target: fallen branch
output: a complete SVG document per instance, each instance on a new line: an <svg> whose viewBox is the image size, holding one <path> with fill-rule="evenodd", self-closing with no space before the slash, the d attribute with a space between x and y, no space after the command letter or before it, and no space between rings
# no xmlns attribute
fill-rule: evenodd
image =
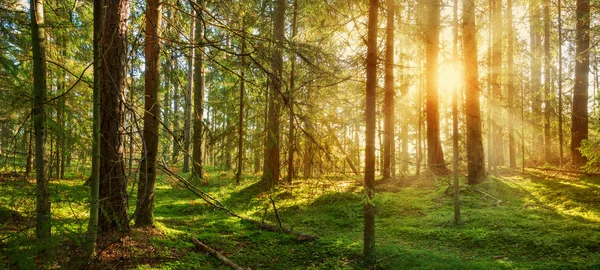
<svg viewBox="0 0 600 270"><path fill-rule="evenodd" d="M316 240L316 236L296 231L282 227L280 228L276 226L246 217L240 215L230 210L223 205L217 200L193 185L182 177L170 171L163 163L159 168L166 173L171 177L173 177L179 181L184 184L187 189L215 208L220 209L226 212L232 216L236 217L251 223L262 229L263 229L275 232L281 232L297 236L297 240L302 241L306 240L311 241Z"/></svg>
<svg viewBox="0 0 600 270"><path fill-rule="evenodd" d="M503 202L502 200L495 197L487 193L477 189L473 189L473 190L486 196L496 200L496 205L499 206L501 206L499 205Z"/></svg>
<svg viewBox="0 0 600 270"><path fill-rule="evenodd" d="M279 214L274 201L270 195L269 194L269 198L273 207L274 211L275 212L278 223L280 229L282 230L283 228L279 215Z"/></svg>
<svg viewBox="0 0 600 270"><path fill-rule="evenodd" d="M191 236L191 240L197 247L206 252L230 266L234 269L239 270L245 270L245 269L235 263L219 252L204 244L198 240L193 236Z"/></svg>

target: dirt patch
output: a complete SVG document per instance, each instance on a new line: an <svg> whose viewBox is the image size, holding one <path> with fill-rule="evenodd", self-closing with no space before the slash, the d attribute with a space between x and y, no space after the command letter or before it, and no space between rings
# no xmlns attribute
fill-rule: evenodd
<svg viewBox="0 0 600 270"><path fill-rule="evenodd" d="M95 259L91 265L86 265L82 263L85 255L84 245L80 243L66 243L64 248L69 254L69 261L63 262L67 269L72 269L84 268L91 269L131 269L138 265L147 265L154 266L162 264L169 261L175 261L185 255L183 250L170 249L150 240L154 238L168 237L162 232L153 228L133 228L128 234L114 234L98 239L97 246L97 254Z"/></svg>

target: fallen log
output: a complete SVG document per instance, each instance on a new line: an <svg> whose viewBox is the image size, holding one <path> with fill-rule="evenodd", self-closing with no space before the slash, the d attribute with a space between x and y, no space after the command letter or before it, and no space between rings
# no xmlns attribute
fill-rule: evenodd
<svg viewBox="0 0 600 270"><path fill-rule="evenodd" d="M234 269L239 270L246 270L246 269L238 265L219 252L204 244L198 240L193 236L191 236L191 240L196 246L197 247L206 252L210 254L216 258L220 260Z"/></svg>
<svg viewBox="0 0 600 270"><path fill-rule="evenodd" d="M215 208L220 209L224 211L233 216L251 223L262 229L275 232L281 232L292 235L296 236L298 241L316 241L316 236L309 234L301 232L296 231L282 227L281 228L274 225L252 219L251 218L242 216L230 210L220 203L220 202L190 183L182 177L170 171L164 164L158 167L170 176L175 178L180 182L184 184L187 189Z"/></svg>

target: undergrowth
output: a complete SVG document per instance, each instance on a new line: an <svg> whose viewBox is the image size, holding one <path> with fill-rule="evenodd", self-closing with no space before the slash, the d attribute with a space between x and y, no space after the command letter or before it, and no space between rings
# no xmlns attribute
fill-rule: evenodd
<svg viewBox="0 0 600 270"><path fill-rule="evenodd" d="M409 177L378 185L374 203L376 207L376 246L378 266L383 269L597 269L600 265L600 178L528 171L524 174L505 169L478 186L461 185L461 224L453 223L453 200L444 179ZM315 242L299 241L296 237L276 232L263 231L204 202L168 176L160 176L157 184L155 213L156 227L150 230L135 228L124 238L106 247L95 262L95 268L166 269L228 269L220 261L197 249L189 239L192 235L240 265L254 269L362 269L362 209L364 201L361 179L345 177L329 177L296 180L293 185L281 186L265 193L257 183L260 176L246 175L240 185L236 187L234 174L208 171L208 181L195 184L238 214L274 224L278 223L270 200L274 201L284 227L318 236ZM58 267L73 268L76 251L83 245L87 222L88 187L82 185L83 180L75 178L51 182L53 226L53 241L45 244L52 247L50 260L41 260L34 256L40 245L35 244L33 231L34 183L18 177L10 178L5 177L0 180L0 250L1 266L13 268ZM135 197L130 197L130 205L134 205Z"/></svg>

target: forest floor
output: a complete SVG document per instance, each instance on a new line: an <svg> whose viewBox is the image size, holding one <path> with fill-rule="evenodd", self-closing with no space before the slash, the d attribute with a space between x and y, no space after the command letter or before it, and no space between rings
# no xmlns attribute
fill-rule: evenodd
<svg viewBox="0 0 600 270"><path fill-rule="evenodd" d="M472 188L461 183L461 224L455 225L453 221L453 201L447 177L407 177L379 184L373 202L376 207L376 247L378 268L386 269L600 269L600 178L552 171L528 170L523 174L517 170L503 169L488 177L487 181ZM237 187L233 173L207 171L207 181L195 184L237 214L277 224L270 197L275 204L283 226L317 236L317 241L303 241L296 236L258 229L254 224L240 220L206 203L168 175L161 175L157 183L155 216L156 226L151 229L134 228L127 235L102 242L92 269L230 269L225 264L197 248L190 240L191 235L243 267L253 269L362 269L363 204L364 198L361 178L346 176L321 177L317 179L299 179L290 186L281 186L268 193L262 192L257 184L259 176L247 175ZM86 179L82 176L72 175L63 180L52 180L50 188L52 196L53 241L45 244L51 248L50 259L40 259L33 255L40 245L34 245L33 217L35 183L17 174L0 174L0 268L76 268L78 255L85 238L89 187L82 185ZM133 211L135 197L130 199L130 206Z"/></svg>

